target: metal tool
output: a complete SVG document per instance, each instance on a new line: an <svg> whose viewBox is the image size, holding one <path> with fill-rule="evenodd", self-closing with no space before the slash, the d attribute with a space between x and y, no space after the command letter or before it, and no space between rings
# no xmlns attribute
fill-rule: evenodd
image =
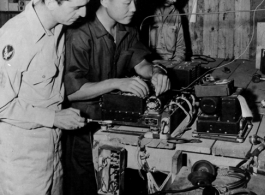
<svg viewBox="0 0 265 195"><path fill-rule="evenodd" d="M166 142L179 144L184 143L199 143L203 142L199 139L193 139L179 138L170 138L167 140L168 141Z"/></svg>
<svg viewBox="0 0 265 195"><path fill-rule="evenodd" d="M251 135L250 137L249 135L249 140L251 144L256 145L261 143L265 144L265 142L264 138L259 137L261 136L255 135Z"/></svg>
<svg viewBox="0 0 265 195"><path fill-rule="evenodd" d="M265 80L265 78L261 76L261 75L256 73L256 75L255 73L252 77L252 81L255 83L259 83L261 80Z"/></svg>
<svg viewBox="0 0 265 195"><path fill-rule="evenodd" d="M111 120L97 120L91 119L87 119L87 123L94 122L104 125L108 125L113 123L112 122Z"/></svg>

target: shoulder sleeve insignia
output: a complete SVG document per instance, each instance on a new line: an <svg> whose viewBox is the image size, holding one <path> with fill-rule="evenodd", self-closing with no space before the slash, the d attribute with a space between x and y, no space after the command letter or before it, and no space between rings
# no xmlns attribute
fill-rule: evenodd
<svg viewBox="0 0 265 195"><path fill-rule="evenodd" d="M3 50L2 53L3 59L7 61L11 59L14 55L15 51L13 47L14 46L8 45L6 45Z"/></svg>

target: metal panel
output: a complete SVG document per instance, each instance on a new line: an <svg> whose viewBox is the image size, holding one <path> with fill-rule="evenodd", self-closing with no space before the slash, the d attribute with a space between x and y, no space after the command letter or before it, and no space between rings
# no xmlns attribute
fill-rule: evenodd
<svg viewBox="0 0 265 195"><path fill-rule="evenodd" d="M0 11L8 11L8 0L0 0Z"/></svg>

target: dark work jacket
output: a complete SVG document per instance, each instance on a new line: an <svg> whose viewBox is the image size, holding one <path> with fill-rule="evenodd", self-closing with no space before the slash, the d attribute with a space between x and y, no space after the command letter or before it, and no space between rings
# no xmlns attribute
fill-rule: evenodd
<svg viewBox="0 0 265 195"><path fill-rule="evenodd" d="M84 84L88 82L98 82L112 78L123 78L151 52L139 41L137 30L131 27L119 24L117 24L116 39L116 44L114 43L114 39L106 30L97 17L92 21L88 21L77 29L72 28L67 30L66 39L66 70L64 80L67 96L79 90L82 86ZM80 101L72 102L71 106L80 110L87 118L100 119L101 115L99 104L100 97L98 97L93 99L85 101Z"/></svg>

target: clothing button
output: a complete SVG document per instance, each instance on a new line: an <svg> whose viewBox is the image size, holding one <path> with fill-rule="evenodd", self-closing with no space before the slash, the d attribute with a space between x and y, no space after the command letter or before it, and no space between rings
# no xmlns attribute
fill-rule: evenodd
<svg viewBox="0 0 265 195"><path fill-rule="evenodd" d="M42 78L45 78L47 76L43 75Z"/></svg>

